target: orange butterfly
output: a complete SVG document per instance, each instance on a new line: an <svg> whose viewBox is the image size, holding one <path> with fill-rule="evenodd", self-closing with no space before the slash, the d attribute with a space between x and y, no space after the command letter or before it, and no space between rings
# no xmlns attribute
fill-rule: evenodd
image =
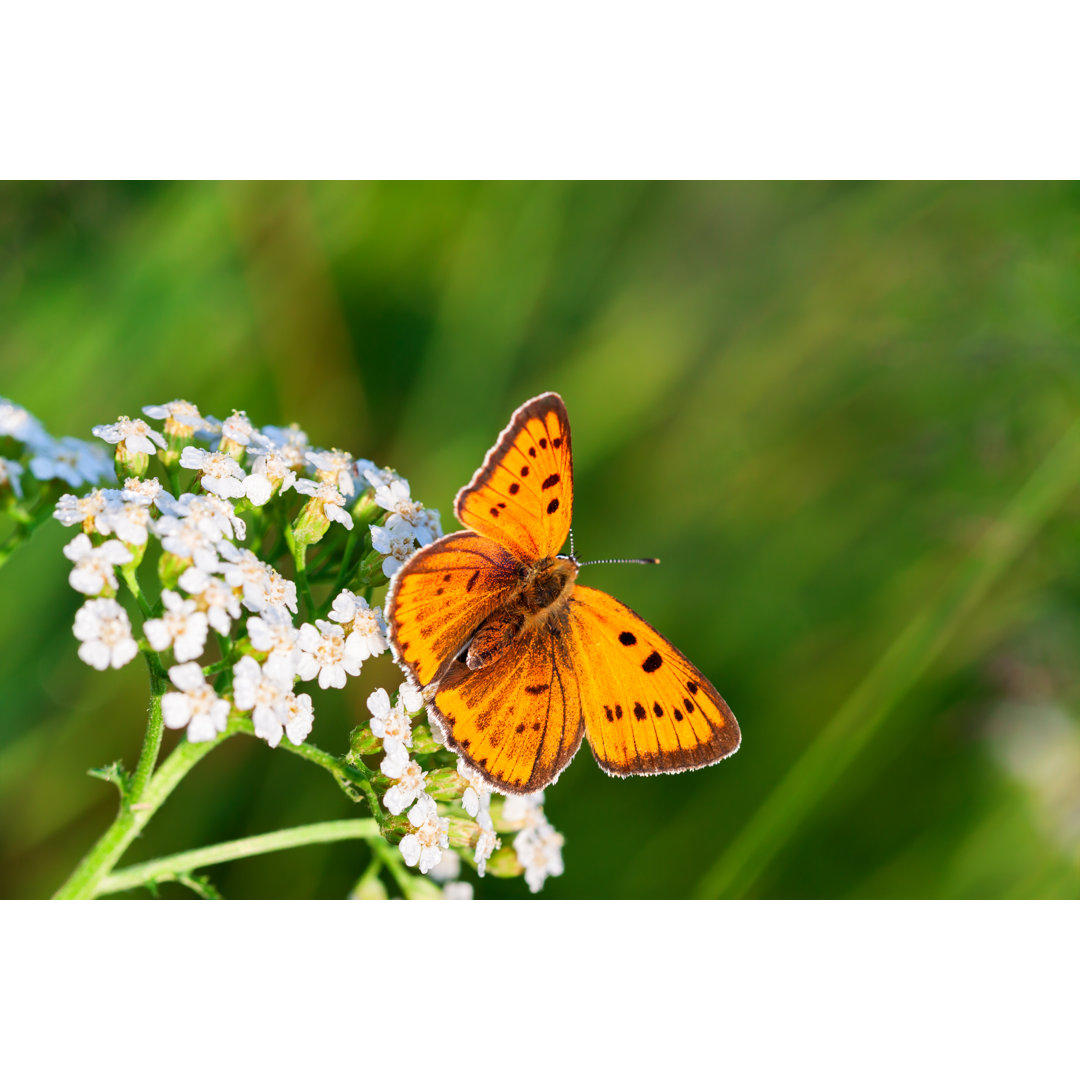
<svg viewBox="0 0 1080 1080"><path fill-rule="evenodd" d="M534 792L553 782L572 759L585 735L601 768L613 775L668 773L703 767L732 754L740 745L740 729L723 698L685 656L630 609L602 591L575 584L579 563L559 552L569 535L573 496L570 427L562 397L549 392L519 407L470 483L457 494L454 512L465 528L418 551L396 574L388 596L389 627L396 658L404 663L448 745L500 792Z"/></svg>

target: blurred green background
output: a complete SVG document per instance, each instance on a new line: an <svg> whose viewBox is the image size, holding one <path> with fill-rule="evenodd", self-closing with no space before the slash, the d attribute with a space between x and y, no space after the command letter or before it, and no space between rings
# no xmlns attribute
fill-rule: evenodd
<svg viewBox="0 0 1080 1080"><path fill-rule="evenodd" d="M90 426L181 396L219 417L241 407L259 424L299 421L317 445L337 445L397 468L452 528L452 501L518 403L547 389L564 395L574 430L578 557L661 556L660 568L593 567L582 576L641 612L696 662L726 697L743 726L743 748L733 759L697 773L620 781L602 775L585 746L547 798L548 816L566 836L564 877L548 880L543 897L871 897L1074 896L1080 889L1080 534L1080 454L1073 422L1080 413L1080 187L1050 184L7 184L0 187L0 393L31 409L54 435L90 436ZM81 599L67 586L66 531L51 521L0 572L0 892L21 898L51 894L114 816L114 791L85 770L139 753L146 697L143 666L98 674L78 661L70 624ZM349 815L351 807L325 773L253 740L234 739L201 763L131 848L125 863L288 825ZM227 897L344 897L366 859L359 843L263 856L209 871ZM372 686L398 683L385 656L342 692L321 695L312 741L338 753ZM479 897L526 897L523 882L486 879Z"/></svg>

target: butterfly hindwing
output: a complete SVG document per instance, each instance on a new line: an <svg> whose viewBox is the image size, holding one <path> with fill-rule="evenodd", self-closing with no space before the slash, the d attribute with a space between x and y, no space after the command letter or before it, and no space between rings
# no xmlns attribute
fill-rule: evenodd
<svg viewBox="0 0 1080 1080"><path fill-rule="evenodd" d="M571 662L577 675L588 739L597 761L606 772L621 776L682 771L706 766L737 751L741 736L734 716L719 693L686 657L631 609L600 590L576 585L569 604Z"/></svg>
<svg viewBox="0 0 1080 1080"><path fill-rule="evenodd" d="M459 491L455 504L455 513L463 525L499 543L525 564L560 552L570 530L573 499L573 480L570 429L565 406L558 394L544 394L525 403L516 412L468 486Z"/></svg>
<svg viewBox="0 0 1080 1080"><path fill-rule="evenodd" d="M553 635L542 625L524 635L491 666L471 673L462 663L455 663L441 683L430 710L445 732L448 746L462 754L495 789L512 794L537 791L554 781L579 748L584 731L580 692L566 635Z"/></svg>
<svg viewBox="0 0 1080 1080"><path fill-rule="evenodd" d="M434 681L457 654L479 624L501 606L518 583L517 562L498 543L463 530L446 536L415 553L397 573L388 597L389 627L392 644L421 688Z"/></svg>

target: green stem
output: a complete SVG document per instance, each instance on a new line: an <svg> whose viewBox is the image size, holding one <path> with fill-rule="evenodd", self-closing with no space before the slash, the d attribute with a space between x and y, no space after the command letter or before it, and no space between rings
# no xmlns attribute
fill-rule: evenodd
<svg viewBox="0 0 1080 1080"><path fill-rule="evenodd" d="M864 748L893 709L930 667L962 624L1050 518L1075 491L1080 475L1080 425L1078 421L1067 431L982 538L936 603L918 612L792 768L701 879L695 892L701 898L745 895L830 788Z"/></svg>
<svg viewBox="0 0 1080 1080"><path fill-rule="evenodd" d="M358 536L361 530L359 526L354 526L348 536L337 576L330 593L328 603L332 604L333 600L340 592L349 576L349 570L354 549L358 540Z"/></svg>
<svg viewBox="0 0 1080 1080"><path fill-rule="evenodd" d="M314 607L306 572L306 545L297 540L291 524L285 524L285 538L295 565L297 582L309 616L314 617Z"/></svg>
<svg viewBox="0 0 1080 1080"><path fill-rule="evenodd" d="M128 802L132 804L139 803L156 765L163 735L162 697L170 685L166 673L156 652L144 652L150 675L151 695L148 723L141 752L131 784Z"/></svg>
<svg viewBox="0 0 1080 1080"><path fill-rule="evenodd" d="M329 843L352 839L376 840L379 836L378 824L369 818L361 818L317 823L286 829L210 846L156 859L115 872L100 882L97 892L101 894L119 892L155 882L174 880L200 868L271 852L312 844Z"/></svg>
<svg viewBox="0 0 1080 1080"><path fill-rule="evenodd" d="M146 787L139 801L125 800L115 821L83 859L69 878L54 895L54 899L90 899L98 894L101 884L142 829L184 776L208 753L232 734L233 728L211 741L198 743L182 741L165 761Z"/></svg>
<svg viewBox="0 0 1080 1080"><path fill-rule="evenodd" d="M133 561L120 566L121 577L134 597L137 603L144 620L152 616L152 609L142 592L137 579L137 568Z"/></svg>

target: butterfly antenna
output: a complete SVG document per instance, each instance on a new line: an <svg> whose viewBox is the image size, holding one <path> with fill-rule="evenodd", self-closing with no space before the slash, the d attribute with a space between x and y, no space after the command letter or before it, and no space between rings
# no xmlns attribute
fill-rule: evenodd
<svg viewBox="0 0 1080 1080"><path fill-rule="evenodd" d="M603 559L577 563L579 567L602 564L627 564L656 565L660 563L660 558L648 557L646 558Z"/></svg>
<svg viewBox="0 0 1080 1080"><path fill-rule="evenodd" d="M572 561L576 561L574 553L574 545L572 529L571 527L569 531L570 547L570 557Z"/></svg>

